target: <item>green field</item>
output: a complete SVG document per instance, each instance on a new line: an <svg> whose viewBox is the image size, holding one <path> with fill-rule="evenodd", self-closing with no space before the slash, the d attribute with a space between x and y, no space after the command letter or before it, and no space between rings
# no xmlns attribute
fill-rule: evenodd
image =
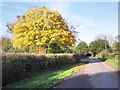
<svg viewBox="0 0 120 90"><path fill-rule="evenodd" d="M23 80L13 84L7 86L7 88L48 88L54 85L67 77L71 75L80 70L80 68L85 64L78 64L76 65L72 65L71 67L71 65L63 67L64 68L54 71L48 71L42 74L37 75L29 78L27 78Z"/></svg>

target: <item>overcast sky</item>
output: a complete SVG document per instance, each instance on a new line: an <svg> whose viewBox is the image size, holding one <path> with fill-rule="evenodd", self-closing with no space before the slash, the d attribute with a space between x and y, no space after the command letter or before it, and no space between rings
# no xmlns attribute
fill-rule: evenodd
<svg viewBox="0 0 120 90"><path fill-rule="evenodd" d="M0 3L0 7L2 7L2 12L0 12L0 15L2 15L2 23L0 22L2 29L1 31L4 36L8 36L9 38L9 34L6 32L7 28L6 26L7 22L11 22L15 21L16 17L16 15L22 15L27 12L30 8L40 6L45 6L53 10L57 10L62 16L70 25L78 26L80 27L75 30L80 33L78 33L78 37L79 39L88 43L94 40L97 35L102 34L109 34L113 36L114 37L118 35L118 3L116 2L93 2L95 3L91 2L61 2L41 2L21 2L2 2L4 3Z"/></svg>

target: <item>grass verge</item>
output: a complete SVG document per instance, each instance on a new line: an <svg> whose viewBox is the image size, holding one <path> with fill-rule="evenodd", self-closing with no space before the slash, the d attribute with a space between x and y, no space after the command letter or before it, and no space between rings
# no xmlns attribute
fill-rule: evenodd
<svg viewBox="0 0 120 90"><path fill-rule="evenodd" d="M120 70L120 68L118 66L118 60L114 58L108 58L105 62L109 64L115 68Z"/></svg>
<svg viewBox="0 0 120 90"><path fill-rule="evenodd" d="M7 86L4 88L48 88L58 83L67 77L70 76L76 72L80 70L80 68L85 64L78 64L76 65L72 65L66 66L61 69L54 71L50 71L50 70L46 72L45 73L30 77L31 78L27 78L23 80Z"/></svg>

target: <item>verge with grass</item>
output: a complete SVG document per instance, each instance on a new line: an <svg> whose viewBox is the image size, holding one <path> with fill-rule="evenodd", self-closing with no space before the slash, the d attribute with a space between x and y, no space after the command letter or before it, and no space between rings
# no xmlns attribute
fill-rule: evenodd
<svg viewBox="0 0 120 90"><path fill-rule="evenodd" d="M8 85L4 88L48 88L53 86L61 81L66 78L70 76L80 70L80 68L85 64L75 64L77 65L73 65L65 66L62 68L58 70L53 71L49 70L46 72L42 74L37 75L32 77L27 78L23 80L10 85Z"/></svg>
<svg viewBox="0 0 120 90"><path fill-rule="evenodd" d="M108 58L105 62L109 64L113 67L120 70L120 68L118 66L118 59L114 58Z"/></svg>

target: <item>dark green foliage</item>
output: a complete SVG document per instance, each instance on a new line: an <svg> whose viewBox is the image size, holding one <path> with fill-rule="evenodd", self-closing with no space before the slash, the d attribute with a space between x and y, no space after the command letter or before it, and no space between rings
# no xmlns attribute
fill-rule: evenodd
<svg viewBox="0 0 120 90"><path fill-rule="evenodd" d="M78 64L80 61L80 55L78 54L74 54L74 58L77 62Z"/></svg>
<svg viewBox="0 0 120 90"><path fill-rule="evenodd" d="M47 50L46 49L47 53L55 53L53 54L57 53L61 53L62 51L62 50L59 45L55 43L51 43L49 46L49 47L46 48Z"/></svg>
<svg viewBox="0 0 120 90"><path fill-rule="evenodd" d="M66 53L74 53L74 49L73 51L74 47L69 47L65 46L63 52Z"/></svg>
<svg viewBox="0 0 120 90"><path fill-rule="evenodd" d="M113 53L112 47L109 47L107 50L111 53Z"/></svg>
<svg viewBox="0 0 120 90"><path fill-rule="evenodd" d="M108 59L106 58L97 58L104 62L105 61Z"/></svg>
<svg viewBox="0 0 120 90"><path fill-rule="evenodd" d="M81 56L77 55L53 55L43 56L32 54L18 54L12 53L14 54L3 53L2 56L2 82L3 86L4 86L11 83L15 82L26 77L28 77L32 75L34 75L38 73L41 73L49 69L54 70L58 69L66 65L74 64L78 62L78 60L80 61Z"/></svg>
<svg viewBox="0 0 120 90"><path fill-rule="evenodd" d="M33 45L29 46L25 46L21 49L20 50L19 52L24 52L35 53L36 51L36 47Z"/></svg>
<svg viewBox="0 0 120 90"><path fill-rule="evenodd" d="M96 50L97 49L94 49L91 51L93 55L93 57L95 57L97 53Z"/></svg>
<svg viewBox="0 0 120 90"><path fill-rule="evenodd" d="M50 47L45 47L46 49L46 53L54 53L52 54L59 53L73 53L73 49L72 51L71 47L67 46L64 45L63 48L59 48L61 47L56 43L52 43L48 46Z"/></svg>
<svg viewBox="0 0 120 90"><path fill-rule="evenodd" d="M82 54L89 52L88 51L88 46L86 42L82 41L76 46L75 51L77 52L75 53Z"/></svg>

